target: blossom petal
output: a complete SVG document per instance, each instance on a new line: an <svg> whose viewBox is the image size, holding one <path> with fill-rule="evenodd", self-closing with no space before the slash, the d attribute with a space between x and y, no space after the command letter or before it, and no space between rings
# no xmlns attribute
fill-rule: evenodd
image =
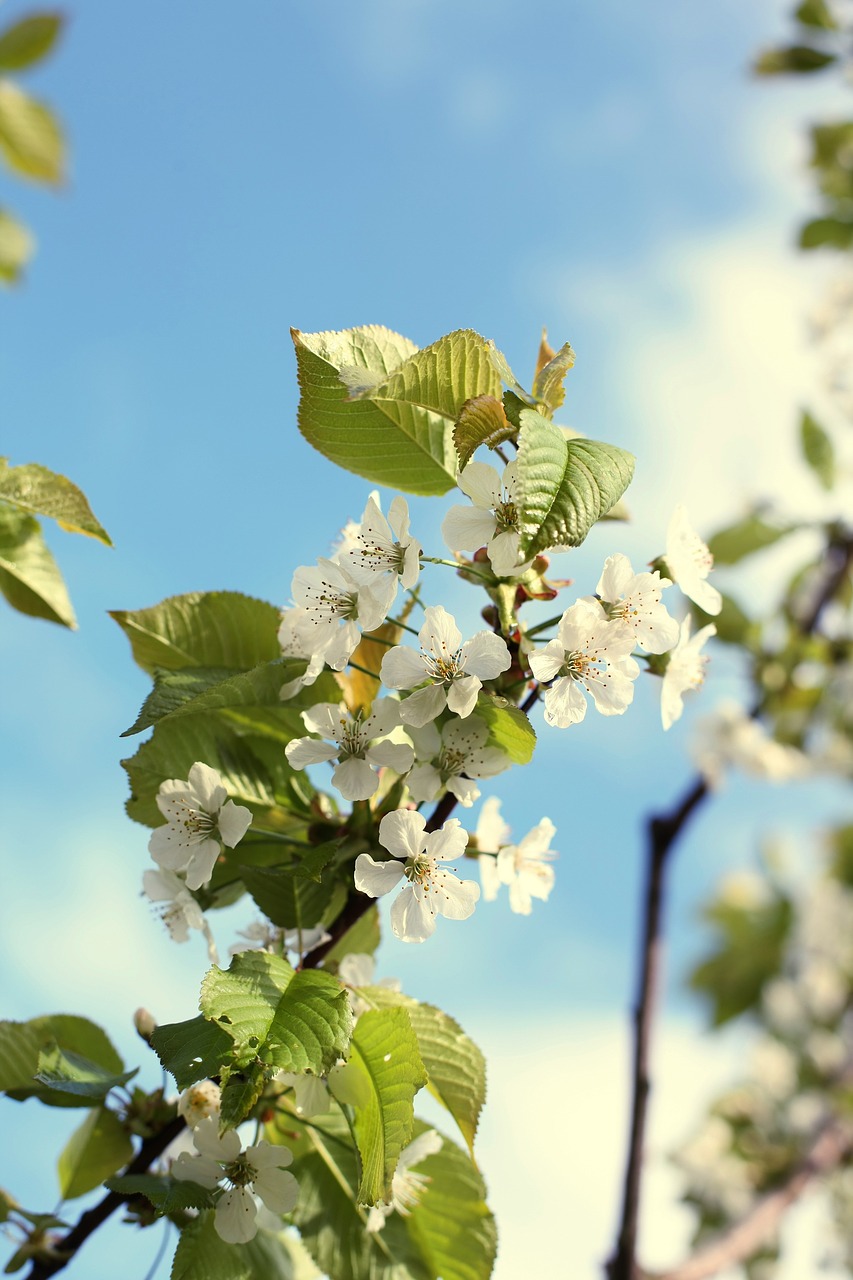
<svg viewBox="0 0 853 1280"><path fill-rule="evenodd" d="M227 798L227 792L217 771L209 766L202 762L195 762L189 770L188 779L189 786L197 798L200 806L208 813L216 813Z"/></svg>
<svg viewBox="0 0 853 1280"><path fill-rule="evenodd" d="M426 821L424 815L410 810L394 810L385 815L380 822L378 836L380 844L396 857L407 859L418 857L424 846L424 836Z"/></svg>
<svg viewBox="0 0 853 1280"><path fill-rule="evenodd" d="M446 703L449 709L461 718L469 717L476 705L478 693L482 687L481 680L475 676L469 675L453 681L446 694Z"/></svg>
<svg viewBox="0 0 853 1280"><path fill-rule="evenodd" d="M352 801L368 799L374 795L379 785L379 776L364 759L350 757L341 762L333 771L332 783L344 798Z"/></svg>
<svg viewBox="0 0 853 1280"><path fill-rule="evenodd" d="M476 676L482 680L494 679L511 666L511 656L504 640L492 632L481 631L463 645L461 664L466 672Z"/></svg>
<svg viewBox="0 0 853 1280"><path fill-rule="evenodd" d="M299 1185L293 1174L278 1167L271 1167L261 1171L253 1182L254 1190L269 1210L277 1214L285 1214L291 1212L296 1205L299 1195ZM308 1115L306 1110L301 1114ZM318 1113L311 1111L312 1115Z"/></svg>
<svg viewBox="0 0 853 1280"><path fill-rule="evenodd" d="M495 536L497 528L495 517L490 510L483 510L478 507L468 507L457 505L450 508L441 525L441 535L448 548L453 551L474 550L489 543Z"/></svg>
<svg viewBox="0 0 853 1280"><path fill-rule="evenodd" d="M214 1221L215 1230L222 1240L234 1244L248 1243L257 1233L257 1205L254 1198L246 1187L234 1187L225 1192L216 1205Z"/></svg>
<svg viewBox="0 0 853 1280"><path fill-rule="evenodd" d="M419 640L423 649L432 653L434 657L446 660L460 648L462 637L453 617L441 606L428 606L425 610L425 621L419 632Z"/></svg>
<svg viewBox="0 0 853 1280"><path fill-rule="evenodd" d="M407 646L400 645L389 649L383 656L380 669L380 677L386 688L397 689L410 689L421 683L428 677L421 654Z"/></svg>
<svg viewBox="0 0 853 1280"><path fill-rule="evenodd" d="M455 860L464 856L468 841L468 834L457 818L449 818L441 828L426 835L424 841L425 850L430 858L442 861Z"/></svg>
<svg viewBox="0 0 853 1280"><path fill-rule="evenodd" d="M185 869L187 889L197 890L207 883L211 878L215 864L221 853L221 848L218 841L213 839L208 839L193 846L191 856Z"/></svg>
<svg viewBox="0 0 853 1280"><path fill-rule="evenodd" d="M405 743L397 743L389 741L382 741L368 748L364 755L369 764L378 767L389 767L402 776L411 768L414 761L414 752L412 747Z"/></svg>
<svg viewBox="0 0 853 1280"><path fill-rule="evenodd" d="M448 704L448 697L442 685L435 684L416 691L401 703L401 718L404 724L419 728L436 719ZM474 700L476 703L476 690Z"/></svg>
<svg viewBox="0 0 853 1280"><path fill-rule="evenodd" d="M495 468L486 463L474 461L469 463L457 476L457 484L461 491L467 495L477 507L490 510L501 502L501 477Z"/></svg>
<svg viewBox="0 0 853 1280"><path fill-rule="evenodd" d="M574 681L567 677L563 677L556 680L545 693L545 718L547 722L561 728L567 727L584 719L586 712L586 701L580 689Z"/></svg>
<svg viewBox="0 0 853 1280"><path fill-rule="evenodd" d="M230 800L220 808L218 819L218 828L223 843L230 848L234 848L245 834L254 819L251 810Z"/></svg>
<svg viewBox="0 0 853 1280"><path fill-rule="evenodd" d="M391 907L390 916L392 931L397 938L404 942L421 943L434 933L436 924L435 915L425 898L417 898L413 886L406 886L397 897Z"/></svg>
<svg viewBox="0 0 853 1280"><path fill-rule="evenodd" d="M339 753L339 748L335 745L309 737L305 737L291 740L285 747L285 754L288 762L293 769L300 770L307 766L336 759Z"/></svg>
<svg viewBox="0 0 853 1280"><path fill-rule="evenodd" d="M354 879L355 888L359 891L375 898L383 895L393 889L405 874L405 869L401 862L397 860L378 862L367 854L360 854L355 862Z"/></svg>

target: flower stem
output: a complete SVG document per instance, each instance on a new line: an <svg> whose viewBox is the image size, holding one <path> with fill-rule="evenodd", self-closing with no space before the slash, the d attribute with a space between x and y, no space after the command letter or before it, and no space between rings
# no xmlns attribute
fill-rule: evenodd
<svg viewBox="0 0 853 1280"><path fill-rule="evenodd" d="M447 566L463 572L480 578L490 583L494 582L494 574L479 571L472 564L460 564L459 562L433 557L422 557L424 562L434 564Z"/></svg>
<svg viewBox="0 0 853 1280"><path fill-rule="evenodd" d="M379 675L370 671L356 662L350 659L348 665L375 680L381 683Z"/></svg>
<svg viewBox="0 0 853 1280"><path fill-rule="evenodd" d="M538 634L561 621L562 615L559 615L536 625L536 626L526 629L526 636L529 637Z"/></svg>

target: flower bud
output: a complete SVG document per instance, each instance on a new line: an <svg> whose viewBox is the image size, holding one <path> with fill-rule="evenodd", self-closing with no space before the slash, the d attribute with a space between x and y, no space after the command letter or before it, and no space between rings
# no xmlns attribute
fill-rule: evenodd
<svg viewBox="0 0 853 1280"><path fill-rule="evenodd" d="M133 1016L133 1021L136 1031L143 1040L149 1043L158 1025L153 1015L144 1007L140 1007L135 1012Z"/></svg>
<svg viewBox="0 0 853 1280"><path fill-rule="evenodd" d="M218 1115L220 1109L221 1095L219 1086L212 1081L206 1080L193 1085L182 1093L178 1101L177 1108L178 1112L184 1119L190 1129L194 1129L201 1121L212 1115Z"/></svg>

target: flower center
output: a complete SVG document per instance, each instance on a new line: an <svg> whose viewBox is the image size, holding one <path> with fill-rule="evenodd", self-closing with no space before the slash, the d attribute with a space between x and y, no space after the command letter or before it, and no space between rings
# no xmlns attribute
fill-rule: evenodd
<svg viewBox="0 0 853 1280"><path fill-rule="evenodd" d="M324 620L333 620L337 618L354 621L358 616L358 596L356 591L344 591L325 581L321 581L319 587L312 590L313 602L306 606L307 612L319 615L313 619L315 623Z"/></svg>
<svg viewBox="0 0 853 1280"><path fill-rule="evenodd" d="M178 816L175 820L184 830L186 838L190 843L200 843L208 839L216 827L217 816L192 807L184 801L180 803L184 812Z"/></svg>
<svg viewBox="0 0 853 1280"><path fill-rule="evenodd" d="M438 767L443 781L452 776L458 776L463 772L467 759L466 755L462 750L446 747L442 747L438 757Z"/></svg>
<svg viewBox="0 0 853 1280"><path fill-rule="evenodd" d="M442 645L443 652L439 654L421 654L429 677L433 682L448 684L463 673L460 666L461 648L451 654L447 651L446 646Z"/></svg>
<svg viewBox="0 0 853 1280"><path fill-rule="evenodd" d="M232 1186L239 1187L245 1187L251 1185L258 1176L257 1171L248 1162L243 1153L238 1158L223 1167L223 1175Z"/></svg>
<svg viewBox="0 0 853 1280"><path fill-rule="evenodd" d="M340 757L355 757L362 758L370 738L366 735L360 713L351 720L346 719L342 717L340 721L341 731L338 740L341 748Z"/></svg>
<svg viewBox="0 0 853 1280"><path fill-rule="evenodd" d="M494 509L494 514L497 526L500 532L518 531L518 511L516 505L510 498L498 503Z"/></svg>
<svg viewBox="0 0 853 1280"><path fill-rule="evenodd" d="M376 540L370 540L362 534L359 538L361 546L360 553L366 564L378 571L389 569L400 575L403 570L405 555L404 550L399 542L389 543Z"/></svg>

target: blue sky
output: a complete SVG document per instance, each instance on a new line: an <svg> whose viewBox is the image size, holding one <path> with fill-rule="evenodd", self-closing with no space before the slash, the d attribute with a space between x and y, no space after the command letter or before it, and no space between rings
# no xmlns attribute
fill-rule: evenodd
<svg viewBox="0 0 853 1280"><path fill-rule="evenodd" d="M423 345L459 326L493 337L523 381L529 380L541 326L576 348L563 421L638 454L630 527L595 529L585 547L554 566L591 592L606 554L623 549L640 564L661 551L670 509L682 499L704 533L737 516L756 491L820 512L820 496L799 473L793 441L797 399L813 393L802 315L816 291L815 271L793 257L794 223L808 205L801 123L832 98L813 86L757 85L746 72L754 50L786 32L784 4L706 6L368 0L352 6L147 4L142 11L102 0L79 0L61 49L27 82L62 113L72 150L70 182L58 196L3 179L0 196L35 228L40 249L24 286L0 299L4 445L13 463L39 461L78 481L116 544L113 551L48 530L80 617L77 635L4 611L1 634L5 865L0 937L9 1017L59 1009L89 1013L137 1060L129 1015L142 1002L166 1020L192 1016L205 959L200 942L172 947L138 897L147 833L123 818L125 729L147 690L107 609L143 607L180 592L229 587L285 604L294 567L324 553L346 519L360 514L369 486L313 454L295 429L297 390L289 326L308 331L382 322ZM625 717L542 733L535 766L501 780L505 815L519 836L546 812L558 826L558 887L532 923L512 916L502 901L418 949L387 943L381 963L413 992L453 1012L497 1061L497 1097L509 1097L518 1071L505 1031L524 1008L529 1069L560 1039L560 1078L570 1079L573 1044L611 1059L631 997L643 815L672 801L691 774L684 754L693 721L741 681L723 654L701 697L665 739L650 679ZM702 947L696 905L724 871L755 863L761 832L797 832L842 810L831 787L772 790L735 780L689 831L678 856L671 901L670 1040L692 1072L709 1056L687 1033L702 1021L677 984ZM507 1219L498 1280L517 1275L523 1242L512 1221L512 1159L523 1158L544 1205L558 1183L542 1132L519 1157L504 1153L492 1129L484 1168ZM36 1208L53 1201L34 1154L55 1119L25 1106L11 1120L29 1154L0 1180ZM621 1133L595 1191L606 1210L601 1236L579 1232L572 1273L585 1277L608 1246ZM415 531L434 548L447 502L414 503ZM436 568L429 591L475 621L476 605ZM603 1119L621 1106L619 1070L596 1103ZM784 552L746 586L764 596L784 565ZM557 1245L544 1223L537 1233L545 1269ZM77 1272L109 1275L92 1252ZM9 0L4 20L27 10ZM216 928L224 951L231 924Z"/></svg>

